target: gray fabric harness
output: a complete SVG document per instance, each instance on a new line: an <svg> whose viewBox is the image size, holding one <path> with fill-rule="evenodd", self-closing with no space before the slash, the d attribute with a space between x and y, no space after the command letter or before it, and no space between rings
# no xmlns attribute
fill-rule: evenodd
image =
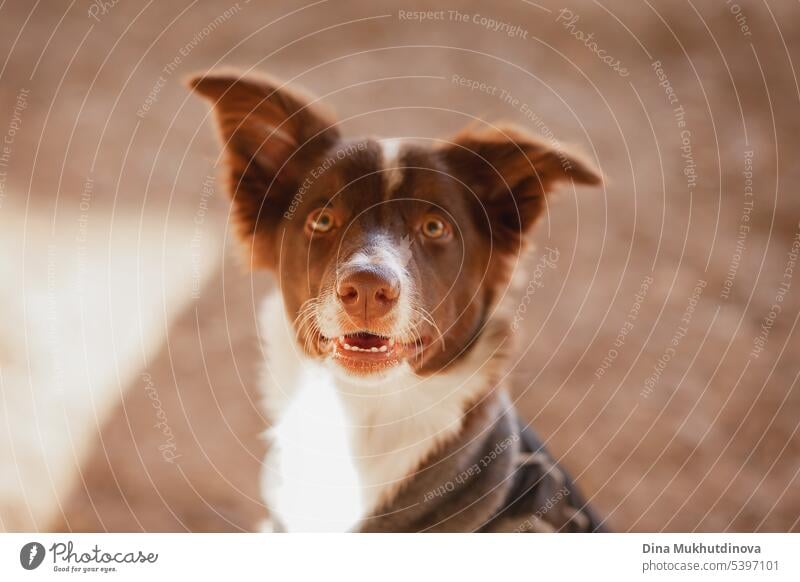
<svg viewBox="0 0 800 582"><path fill-rule="evenodd" d="M429 459L406 481L398 494L389 504L362 521L358 530L365 532L584 532L603 531L601 524L582 498L568 475L552 458L532 430L522 426L505 397L493 394L471 410L459 437Z"/></svg>

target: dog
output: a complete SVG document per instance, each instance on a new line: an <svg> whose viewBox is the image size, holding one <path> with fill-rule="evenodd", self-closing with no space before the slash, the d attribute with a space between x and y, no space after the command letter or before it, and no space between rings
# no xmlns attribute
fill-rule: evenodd
<svg viewBox="0 0 800 582"><path fill-rule="evenodd" d="M333 114L319 99L270 77L223 71L200 74L188 80L189 87L210 102L225 154L223 173L232 202L232 220L250 266L275 273L277 291L264 301L260 324L266 358L263 376L263 398L270 427L266 433L269 449L263 465L261 488L268 514L263 531L519 532L600 530L602 526L565 472L515 413L506 389L511 338L507 301L510 280L532 227L544 209L547 195L559 184L599 185L602 177L589 160L507 123L469 127L448 140L345 139Z"/></svg>

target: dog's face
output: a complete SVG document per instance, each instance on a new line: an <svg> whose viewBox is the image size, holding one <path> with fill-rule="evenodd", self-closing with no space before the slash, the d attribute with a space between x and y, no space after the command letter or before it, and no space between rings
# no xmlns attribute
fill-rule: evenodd
<svg viewBox="0 0 800 582"><path fill-rule="evenodd" d="M451 139L438 141L342 140L331 115L319 104L271 79L219 74L196 77L189 84L212 102L227 154L226 166L236 223L253 265L274 269L301 349L314 358L329 359L347 377L381 379L404 363L420 376L438 371L459 360L476 340L505 286L525 235L543 209L545 195L557 181L599 184L599 174L588 164L509 125L467 130Z"/></svg>

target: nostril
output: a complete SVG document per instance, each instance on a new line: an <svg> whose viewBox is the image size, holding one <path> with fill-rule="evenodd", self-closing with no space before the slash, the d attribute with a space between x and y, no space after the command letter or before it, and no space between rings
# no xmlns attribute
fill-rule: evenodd
<svg viewBox="0 0 800 582"><path fill-rule="evenodd" d="M348 305L358 302L358 291L356 287L352 285L346 285L341 287L338 291L338 295L341 302Z"/></svg>
<svg viewBox="0 0 800 582"><path fill-rule="evenodd" d="M378 288L375 293L375 298L378 302L386 304L390 304L395 302L398 298L399 294L399 290L392 286L384 286Z"/></svg>

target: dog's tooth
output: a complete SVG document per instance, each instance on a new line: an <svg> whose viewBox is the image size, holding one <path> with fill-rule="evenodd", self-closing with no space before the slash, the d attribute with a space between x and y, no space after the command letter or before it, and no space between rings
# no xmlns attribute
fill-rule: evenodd
<svg viewBox="0 0 800 582"><path fill-rule="evenodd" d="M382 352L386 352L388 351L388 347L385 345L384 345L380 347L379 351Z"/></svg>
<svg viewBox="0 0 800 582"><path fill-rule="evenodd" d="M373 352L377 352L380 350L376 347L373 347L369 349L371 350L369 351Z"/></svg>
<svg viewBox="0 0 800 582"><path fill-rule="evenodd" d="M352 346L346 343L344 343L343 346L346 350L351 350L352 348Z"/></svg>
<svg viewBox="0 0 800 582"><path fill-rule="evenodd" d="M395 340L394 338L390 338L389 340L389 344L390 346L394 346L395 342Z"/></svg>

